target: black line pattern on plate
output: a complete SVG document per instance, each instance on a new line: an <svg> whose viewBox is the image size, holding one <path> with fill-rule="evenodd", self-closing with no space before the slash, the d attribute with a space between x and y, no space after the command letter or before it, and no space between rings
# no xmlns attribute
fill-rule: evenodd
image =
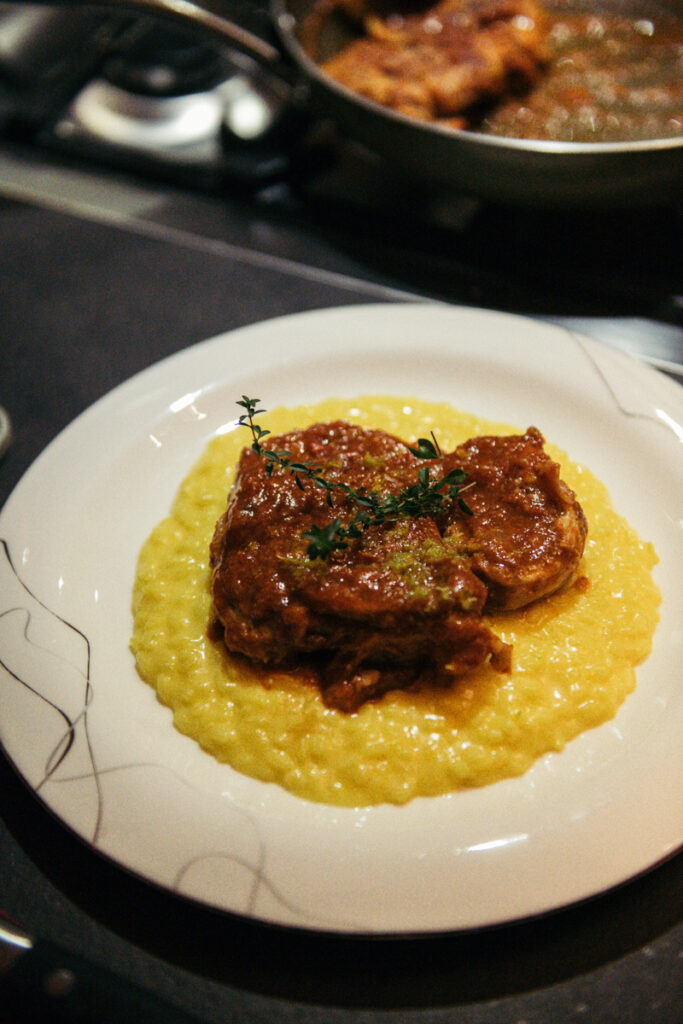
<svg viewBox="0 0 683 1024"><path fill-rule="evenodd" d="M94 789L94 821L87 840L95 847L100 844L105 817L104 780L109 776L139 769L160 771L163 777L170 775L176 787L180 784L195 792L194 786L173 769L160 763L140 761L106 767L98 765L89 734L88 710L95 696L91 676L91 642L82 630L56 613L35 596L21 578L13 562L7 541L0 538L0 668L26 692L36 698L58 721L56 741L52 736L39 781L33 784L35 791L40 794L48 783L59 786L90 781ZM250 854L214 848L192 856L177 869L168 888L192 898L192 886L185 885L193 871L203 865L217 861L243 872L248 881L243 906L233 908L248 915L260 914L269 900L307 925L316 923L324 927L349 926L349 922L328 921L289 900L267 875L266 868L266 846L255 819L244 810L233 806L228 808L233 819L241 819L236 827L232 820L231 832L235 845L245 846L245 835L254 847ZM66 772L67 761L74 762L71 771Z"/></svg>
<svg viewBox="0 0 683 1024"><path fill-rule="evenodd" d="M52 677L41 680L44 688L39 690L37 681L30 681L14 669L0 651L0 664L8 674L59 716L64 724L64 730L48 753L41 778L34 786L38 794L55 775L73 749L80 731L82 736L95 790L96 812L90 840L96 846L100 834L102 815L102 795L94 753L89 734L87 716L93 693L90 676L91 666L91 647L88 637L76 626L46 606L28 587L21 578L14 564L6 541L0 538L0 552L4 558L4 565L0 566L0 573L8 568L23 597L23 601L0 610L0 620L11 620L16 616L25 650L19 652L29 664L49 666L51 661L64 661L63 649L68 651L75 641L80 653L79 662L66 661L75 672L75 693L61 694L59 702L49 695L48 688L53 682ZM48 634L52 631L52 640L58 639L60 645L53 649L46 643L41 643L32 636L33 631L40 634L41 627Z"/></svg>
<svg viewBox="0 0 683 1024"><path fill-rule="evenodd" d="M645 420L656 424L674 435L679 441L682 437L673 424L666 419L658 417L651 412L628 408L618 393L614 385L598 362L596 358L585 343L584 337L570 328L564 327L566 332L598 375L609 394L616 408L627 418Z"/></svg>
<svg viewBox="0 0 683 1024"><path fill-rule="evenodd" d="M311 925L316 924L330 926L330 922L324 920L317 915L307 911L287 898L269 879L263 869L263 865L256 867L244 858L229 855L222 851L210 851L193 858L179 870L174 879L173 889L179 893L183 892L183 883L187 875L197 866L214 861L222 862L244 869L251 877L250 895L242 911L251 917L256 911L258 898L263 895L264 889L271 895L277 904ZM338 920L335 925L339 926L342 922ZM344 922L347 927L349 922Z"/></svg>
<svg viewBox="0 0 683 1024"><path fill-rule="evenodd" d="M186 880L193 870L212 861L235 867L243 871L250 879L248 895L240 911L249 916L258 913L258 903L267 893L280 906L310 925L330 926L330 922L288 899L284 892L275 885L266 873L266 847L255 820L243 809L230 807L232 817L240 819L239 833L242 838L245 833L245 826L255 839L256 849L252 860L242 855L228 852L224 849L209 849L190 858L178 868L168 888L180 895L188 895L184 888ZM172 776L176 785L183 786L192 792L197 792L190 782L172 768L153 761L137 761L110 767L100 767L99 774L101 779L108 775L141 769L156 770ZM78 774L64 777L54 781L60 784L82 781L86 776ZM355 926L355 922L336 920L336 927L343 923L345 927Z"/></svg>

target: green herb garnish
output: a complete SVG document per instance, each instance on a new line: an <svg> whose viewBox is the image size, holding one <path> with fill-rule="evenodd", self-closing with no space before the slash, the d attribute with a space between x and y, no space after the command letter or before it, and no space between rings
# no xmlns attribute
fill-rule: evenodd
<svg viewBox="0 0 683 1024"><path fill-rule="evenodd" d="M279 451L265 447L262 442L271 433L255 422L255 417L267 411L257 407L260 400L244 396L236 403L246 411L238 419L239 424L248 428L252 435L252 450L266 460L266 474L270 477L276 467L293 475L297 486L303 490L305 479L325 491L327 504L331 507L333 493L342 494L357 507L357 511L346 527L338 517L322 528L314 524L301 536L309 542L307 553L310 560L327 559L334 551L347 548L347 538L357 538L369 527L394 521L403 516L416 518L435 517L444 512L449 503L456 503L465 514L473 515L461 495L466 475L462 469L456 468L443 476L432 478L429 466L419 468L417 482L399 493L382 496L375 491L355 490L341 482L327 480L316 463L296 461L288 451ZM419 438L416 447L408 450L417 458L423 460L437 460L443 456L432 432L432 440Z"/></svg>

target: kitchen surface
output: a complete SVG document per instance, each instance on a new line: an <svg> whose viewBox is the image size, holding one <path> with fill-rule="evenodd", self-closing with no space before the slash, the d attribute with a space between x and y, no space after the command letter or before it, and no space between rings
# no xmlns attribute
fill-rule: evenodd
<svg viewBox="0 0 683 1024"><path fill-rule="evenodd" d="M242 55L152 17L92 8L75 17L61 8L30 8L31 20L14 21L22 5L0 4L0 404L11 420L11 439L0 461L0 509L49 442L96 401L157 362L225 332L306 311L413 303L509 313L570 329L654 368L673 390L683 381L682 195L675 190L656 203L569 210L500 204L417 178L342 137L327 117L286 106ZM0 1006L2 1024L49 1020L141 1020L284 1024L675 1024L683 998L683 861L674 848L656 865L591 898L540 916L466 931L376 936L289 928L203 905L131 872L84 841L41 801L4 754L0 759L0 909L34 937L62 948L58 955L44 948L39 964L74 970L81 984L44 993L27 968L21 983L30 994ZM135 496L124 493L112 517L128 517ZM671 818L681 820L681 804L671 806Z"/></svg>

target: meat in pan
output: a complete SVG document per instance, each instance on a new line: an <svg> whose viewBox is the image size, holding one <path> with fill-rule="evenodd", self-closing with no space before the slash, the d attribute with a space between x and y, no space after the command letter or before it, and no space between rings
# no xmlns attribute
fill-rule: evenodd
<svg viewBox="0 0 683 1024"><path fill-rule="evenodd" d="M363 35L321 65L330 76L357 93L401 113L423 120L436 120L453 128L467 128L470 111L500 98L524 91L537 79L547 61L546 16L534 0L443 0L431 6L424 3L382 3L377 0L336 0L346 13L363 27Z"/></svg>
<svg viewBox="0 0 683 1024"><path fill-rule="evenodd" d="M519 438L472 440L438 461L432 472L441 474L462 465L474 485L466 492L471 516L454 505L438 516L404 517L368 529L325 561L309 559L305 534L312 524L322 527L336 517L348 524L357 509L345 495L334 492L330 508L324 490L277 469L269 476L266 461L249 448L243 452L226 511L217 524L211 547L212 585L217 631L230 651L267 666L305 666L316 674L326 704L349 712L384 691L424 683L446 685L487 661L499 672L510 671L511 651L484 623L484 609L518 607L560 586L572 575L581 556L586 535L585 518L573 494L559 479L559 469L543 451L542 435L532 429ZM404 442L384 432L337 422L317 425L270 439L269 447L317 464L327 480L341 482L354 489L397 494L416 483L422 464Z"/></svg>

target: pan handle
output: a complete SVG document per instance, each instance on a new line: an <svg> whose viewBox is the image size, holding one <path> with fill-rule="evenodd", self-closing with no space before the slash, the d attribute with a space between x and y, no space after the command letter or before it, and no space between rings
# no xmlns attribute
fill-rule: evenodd
<svg viewBox="0 0 683 1024"><path fill-rule="evenodd" d="M112 13L129 12L143 15L164 17L199 31L251 57L261 65L283 74L282 65L282 52L267 40L233 21L215 6L191 0L104 0L92 6L100 6ZM40 4L47 6L79 6L80 0L37 0ZM36 0L29 0L32 5Z"/></svg>

